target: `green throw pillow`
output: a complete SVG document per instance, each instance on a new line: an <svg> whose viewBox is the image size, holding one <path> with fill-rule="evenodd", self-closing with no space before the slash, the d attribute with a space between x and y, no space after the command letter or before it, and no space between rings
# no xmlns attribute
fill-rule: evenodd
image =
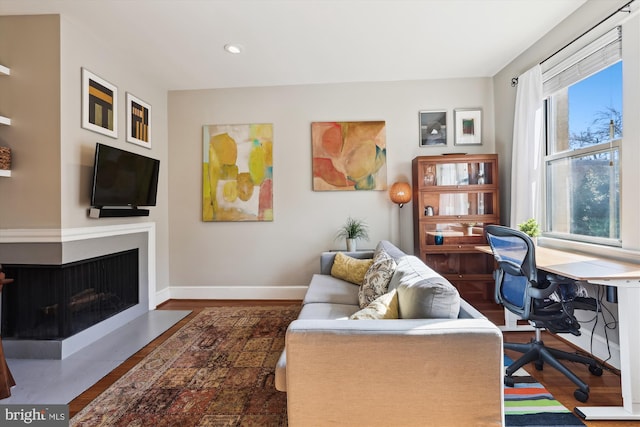
<svg viewBox="0 0 640 427"><path fill-rule="evenodd" d="M373 259L359 259L348 256L341 252L338 252L335 256L331 271L331 276L353 283L357 285L361 285L363 281L365 274L373 262Z"/></svg>

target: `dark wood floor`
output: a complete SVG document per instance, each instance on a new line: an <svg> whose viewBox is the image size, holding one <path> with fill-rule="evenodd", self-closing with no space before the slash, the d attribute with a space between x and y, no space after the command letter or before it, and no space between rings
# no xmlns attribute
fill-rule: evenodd
<svg viewBox="0 0 640 427"><path fill-rule="evenodd" d="M588 404L581 404L574 399L573 393L576 388L573 383L553 369L538 371L532 365L525 367L527 371L547 388L562 404L571 409L577 406L618 406L622 403L619 373L607 369L601 377L596 377L589 374L587 368L577 364L568 364L570 368L590 385L591 392ZM267 304L288 305L299 305L300 301L247 301L229 300L223 301L215 300L171 300L158 307L159 309L188 310L194 311L188 316L126 361L85 392L72 401L69 408L70 416L74 415L112 384L121 376L138 363L148 354L185 324L205 307L237 305L263 305ZM486 316L497 324L501 324L503 317L502 307L493 303L469 298L470 302ZM639 424L638 422L612 421L584 421L588 427L628 427ZM528 342L532 335L527 332L505 332L504 337L505 341L516 342ZM545 343L554 347L571 351L575 350L567 343L546 333L543 339ZM518 354L506 352L513 358L517 358Z"/></svg>

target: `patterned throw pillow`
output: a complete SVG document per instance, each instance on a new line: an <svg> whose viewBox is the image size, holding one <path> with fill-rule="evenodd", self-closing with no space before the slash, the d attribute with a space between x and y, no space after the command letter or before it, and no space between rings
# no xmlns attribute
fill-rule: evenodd
<svg viewBox="0 0 640 427"><path fill-rule="evenodd" d="M361 285L365 274L373 262L373 259L357 259L349 256L339 251L335 256L331 271L331 276L348 281L357 285Z"/></svg>
<svg viewBox="0 0 640 427"><path fill-rule="evenodd" d="M396 269L396 262L384 251L377 251L374 255L373 262L365 274L358 295L360 308L364 308L373 301L380 296L387 293L389 283Z"/></svg>
<svg viewBox="0 0 640 427"><path fill-rule="evenodd" d="M370 319L374 320L389 319L398 319L399 316L397 291L395 290L382 295L373 301L366 307L350 316L349 319L354 320Z"/></svg>

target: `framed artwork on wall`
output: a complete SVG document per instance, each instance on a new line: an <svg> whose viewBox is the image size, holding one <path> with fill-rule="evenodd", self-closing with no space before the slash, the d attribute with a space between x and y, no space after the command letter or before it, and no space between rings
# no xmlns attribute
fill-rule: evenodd
<svg viewBox="0 0 640 427"><path fill-rule="evenodd" d="M210 222L273 221L273 124L233 124L231 125L203 125L202 204L202 221Z"/></svg>
<svg viewBox="0 0 640 427"><path fill-rule="evenodd" d="M356 121L354 122L312 122L311 127L312 147L313 191L319 191L387 190L386 135L386 121Z"/></svg>
<svg viewBox="0 0 640 427"><path fill-rule="evenodd" d="M106 135L113 138L118 138L118 125L117 121L118 113L117 109L118 101L118 91L117 87L82 67L82 127L89 130Z"/></svg>
<svg viewBox="0 0 640 427"><path fill-rule="evenodd" d="M446 111L419 111L419 124L420 146L424 147L447 146L447 116Z"/></svg>
<svg viewBox="0 0 640 427"><path fill-rule="evenodd" d="M482 145L482 109L454 109L455 123L455 145Z"/></svg>
<svg viewBox="0 0 640 427"><path fill-rule="evenodd" d="M130 93L126 93L126 107L127 129L126 138L127 142L133 143L151 149L151 106L147 103L136 97Z"/></svg>

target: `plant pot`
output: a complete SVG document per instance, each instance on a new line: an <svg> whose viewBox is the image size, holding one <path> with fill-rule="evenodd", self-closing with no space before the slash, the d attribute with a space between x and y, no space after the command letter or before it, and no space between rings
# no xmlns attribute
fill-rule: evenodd
<svg viewBox="0 0 640 427"><path fill-rule="evenodd" d="M346 239L347 251L349 252L353 252L357 250L356 247L357 247L356 243L356 239L352 239L348 238Z"/></svg>

